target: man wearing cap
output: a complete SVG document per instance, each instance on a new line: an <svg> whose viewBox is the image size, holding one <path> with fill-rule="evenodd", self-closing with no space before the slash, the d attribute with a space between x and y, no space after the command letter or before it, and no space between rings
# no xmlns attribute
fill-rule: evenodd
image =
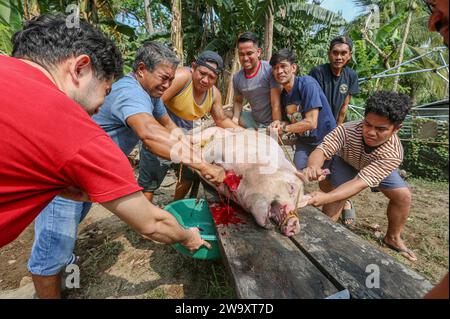
<svg viewBox="0 0 450 319"><path fill-rule="evenodd" d="M358 77L356 72L347 66L352 56L352 40L346 36L340 36L335 38L331 41L328 54L329 62L315 67L310 72L310 76L314 77L319 83L323 90L332 109L337 125L343 124L351 96L359 93Z"/></svg>
<svg viewBox="0 0 450 319"><path fill-rule="evenodd" d="M179 127L185 130L190 130L196 127L199 119L210 113L217 126L224 128L240 128L240 126L232 122L229 118L225 116L222 107L221 94L215 85L218 77L223 69L223 60L217 53L210 51L204 51L198 57L191 67L181 67L176 70L175 77L172 84L162 96L162 100L172 121ZM139 177L138 181L140 186L144 188L144 193L149 200L152 200L154 191L159 187L164 178L171 163L168 161L160 159L146 149L146 147L142 147L140 154ZM195 175L188 167L181 168L181 178L176 187L174 200L184 198L191 186ZM179 165L176 165L175 171L180 171Z"/></svg>

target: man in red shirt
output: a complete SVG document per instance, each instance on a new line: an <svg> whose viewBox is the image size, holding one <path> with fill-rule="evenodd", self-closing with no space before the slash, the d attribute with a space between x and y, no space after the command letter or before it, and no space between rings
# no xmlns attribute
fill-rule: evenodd
<svg viewBox="0 0 450 319"><path fill-rule="evenodd" d="M13 55L23 59L0 56L0 169L0 248L16 238L48 204L58 194L72 199L87 200L100 203L140 233L154 240L166 243L179 242L190 250L195 250L203 245L210 246L200 238L198 228L183 229L172 215L154 206L146 200L135 180L131 166L121 150L98 125L88 116L96 113L111 88L112 82L120 76L122 71L122 60L118 49L101 32L84 22L70 29L63 14L41 16L25 23L24 29L13 36ZM47 297L60 297L59 290L53 294L49 291Z"/></svg>
<svg viewBox="0 0 450 319"><path fill-rule="evenodd" d="M431 31L439 32L443 38L444 43L448 48L449 44L449 0L424 0L430 11L430 15L428 23L428 26ZM447 273L443 279L427 294L426 293L425 298L430 299L449 299L449 273Z"/></svg>

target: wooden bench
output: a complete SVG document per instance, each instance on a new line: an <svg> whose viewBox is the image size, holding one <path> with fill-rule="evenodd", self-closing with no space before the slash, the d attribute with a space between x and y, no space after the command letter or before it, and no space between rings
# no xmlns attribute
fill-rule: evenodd
<svg viewBox="0 0 450 319"><path fill-rule="evenodd" d="M257 225L250 214L244 213L236 214L244 223L228 225L216 225L222 256L233 281L238 298L296 298L300 299L333 298L420 298L432 288L432 284L423 277L367 241L358 236L342 225L333 222L318 209L306 206L300 213L301 230L299 234L290 238L282 235L278 229L268 230ZM209 191L203 194L211 200L215 196Z"/></svg>

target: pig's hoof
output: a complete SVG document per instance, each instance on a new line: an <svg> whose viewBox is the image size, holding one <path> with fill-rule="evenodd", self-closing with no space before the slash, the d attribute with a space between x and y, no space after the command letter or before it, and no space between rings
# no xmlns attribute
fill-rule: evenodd
<svg viewBox="0 0 450 319"><path fill-rule="evenodd" d="M287 220L287 221L281 228L281 232L286 236L290 237L295 235L299 233L300 231L300 227L299 218L297 217L292 217Z"/></svg>

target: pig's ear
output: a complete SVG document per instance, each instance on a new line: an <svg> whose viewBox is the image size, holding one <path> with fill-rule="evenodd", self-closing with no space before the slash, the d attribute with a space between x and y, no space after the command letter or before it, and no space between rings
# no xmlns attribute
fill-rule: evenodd
<svg viewBox="0 0 450 319"><path fill-rule="evenodd" d="M307 183L308 181L307 177L304 175L302 171L295 171L295 175L304 183Z"/></svg>
<svg viewBox="0 0 450 319"><path fill-rule="evenodd" d="M311 196L307 195L303 195L298 205L298 208L300 208L304 207L308 205L308 202L311 198Z"/></svg>

